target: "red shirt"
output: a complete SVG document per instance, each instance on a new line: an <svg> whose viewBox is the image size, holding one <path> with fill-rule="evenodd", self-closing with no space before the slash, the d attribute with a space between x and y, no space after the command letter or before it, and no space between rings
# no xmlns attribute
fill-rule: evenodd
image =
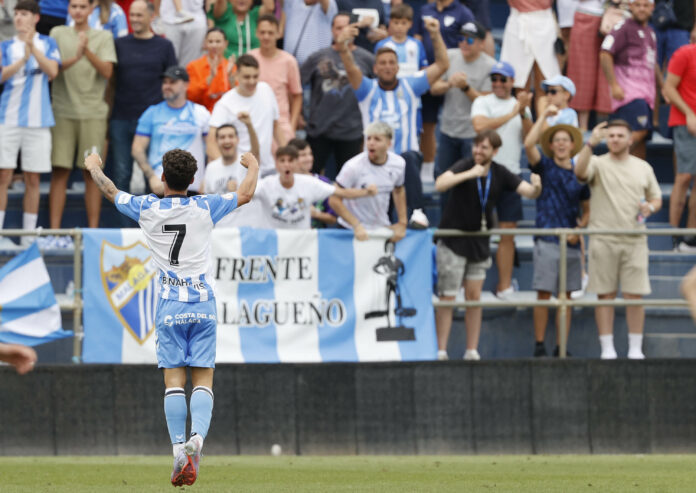
<svg viewBox="0 0 696 493"><path fill-rule="evenodd" d="M668 72L680 77L681 79L677 89L678 92L688 106L696 112L696 44L688 44L678 49L671 58L668 67ZM686 116L673 104L670 110L668 125L671 127L675 126L686 125Z"/></svg>

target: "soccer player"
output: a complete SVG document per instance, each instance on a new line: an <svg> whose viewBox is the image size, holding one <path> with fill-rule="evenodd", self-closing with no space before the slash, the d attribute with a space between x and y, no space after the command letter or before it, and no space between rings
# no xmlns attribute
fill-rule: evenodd
<svg viewBox="0 0 696 493"><path fill-rule="evenodd" d="M191 485L197 478L201 450L209 427L213 405L212 387L216 348L216 310L210 249L210 237L214 224L237 207L249 202L254 194L258 175L258 162L250 152L241 157L241 164L247 168L247 174L235 194L187 196L188 186L192 183L198 167L196 159L187 151L173 149L164 154L162 180L165 196L160 199L156 195L134 196L121 191L102 173L100 156L92 153L85 160L85 167L101 191L121 213L139 222L159 271L158 283L159 287L156 315L156 327L158 367L163 369L165 386L164 409L175 458L171 481L174 486ZM186 366L191 368L193 389L190 400L192 428L190 438L185 444L187 405L184 389L186 381Z"/></svg>

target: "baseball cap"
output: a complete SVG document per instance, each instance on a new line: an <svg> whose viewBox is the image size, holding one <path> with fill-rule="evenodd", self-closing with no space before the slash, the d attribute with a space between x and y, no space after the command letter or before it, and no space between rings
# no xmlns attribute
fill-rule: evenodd
<svg viewBox="0 0 696 493"><path fill-rule="evenodd" d="M485 39L486 34L486 30L483 25L476 21L470 21L461 26L460 31L460 36L471 36L475 37L479 39Z"/></svg>
<svg viewBox="0 0 696 493"><path fill-rule="evenodd" d="M576 92L576 88L575 85L571 79L562 75L558 75L550 79L544 80L541 84L541 88L545 91L551 86L559 86L569 92L571 96L575 96Z"/></svg>
<svg viewBox="0 0 696 493"><path fill-rule="evenodd" d="M169 78L173 80L181 80L189 82L189 76L185 68L180 66L169 66L164 72L161 77L164 78Z"/></svg>
<svg viewBox="0 0 696 493"><path fill-rule="evenodd" d="M489 73L490 75L497 74L503 75L514 79L515 73L514 68L508 63L503 61L499 61L492 67Z"/></svg>

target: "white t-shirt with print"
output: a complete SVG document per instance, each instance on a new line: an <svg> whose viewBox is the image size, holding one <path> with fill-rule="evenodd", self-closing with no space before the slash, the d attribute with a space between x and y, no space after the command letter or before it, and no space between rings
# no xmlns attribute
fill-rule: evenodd
<svg viewBox="0 0 696 493"><path fill-rule="evenodd" d="M405 161L401 156L388 151L386 162L380 166L370 162L367 153L363 152L352 158L344 164L336 179L336 183L345 188L354 188L363 189L372 184L376 185L378 189L377 195L353 199L344 199L344 204L366 229L372 229L389 226L391 223L389 219L388 212L390 197L393 189L404 185L405 173ZM350 225L341 218L338 218L339 224L350 229Z"/></svg>
<svg viewBox="0 0 696 493"><path fill-rule="evenodd" d="M247 169L240 164L241 155L238 155L234 163L227 165L223 164L223 158L221 157L213 161L208 164L205 171L204 188L206 194L223 194L228 192L227 185L230 180L235 180L238 186L246 176Z"/></svg>

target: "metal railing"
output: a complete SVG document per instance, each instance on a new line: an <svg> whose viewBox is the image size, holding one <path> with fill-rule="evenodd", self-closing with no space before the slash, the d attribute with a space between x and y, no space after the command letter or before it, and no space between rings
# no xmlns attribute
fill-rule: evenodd
<svg viewBox="0 0 696 493"><path fill-rule="evenodd" d="M568 309L576 307L619 306L637 306L688 307L688 303L682 299L663 299L651 298L629 299L593 300L572 300L567 297L567 240L569 235L599 235L616 237L625 236L687 236L696 235L696 229L661 228L632 230L606 229L582 229L560 228L547 229L541 228L517 228L513 229L492 229L485 232L469 232L460 230L444 229L434 231L434 237L459 237L463 236L488 237L496 235L503 236L559 236L559 273L558 292L555 300L506 301L440 301L432 303L434 307L458 308L477 307L556 307L559 311L559 357L566 358L567 334L565 328L567 324Z"/></svg>

